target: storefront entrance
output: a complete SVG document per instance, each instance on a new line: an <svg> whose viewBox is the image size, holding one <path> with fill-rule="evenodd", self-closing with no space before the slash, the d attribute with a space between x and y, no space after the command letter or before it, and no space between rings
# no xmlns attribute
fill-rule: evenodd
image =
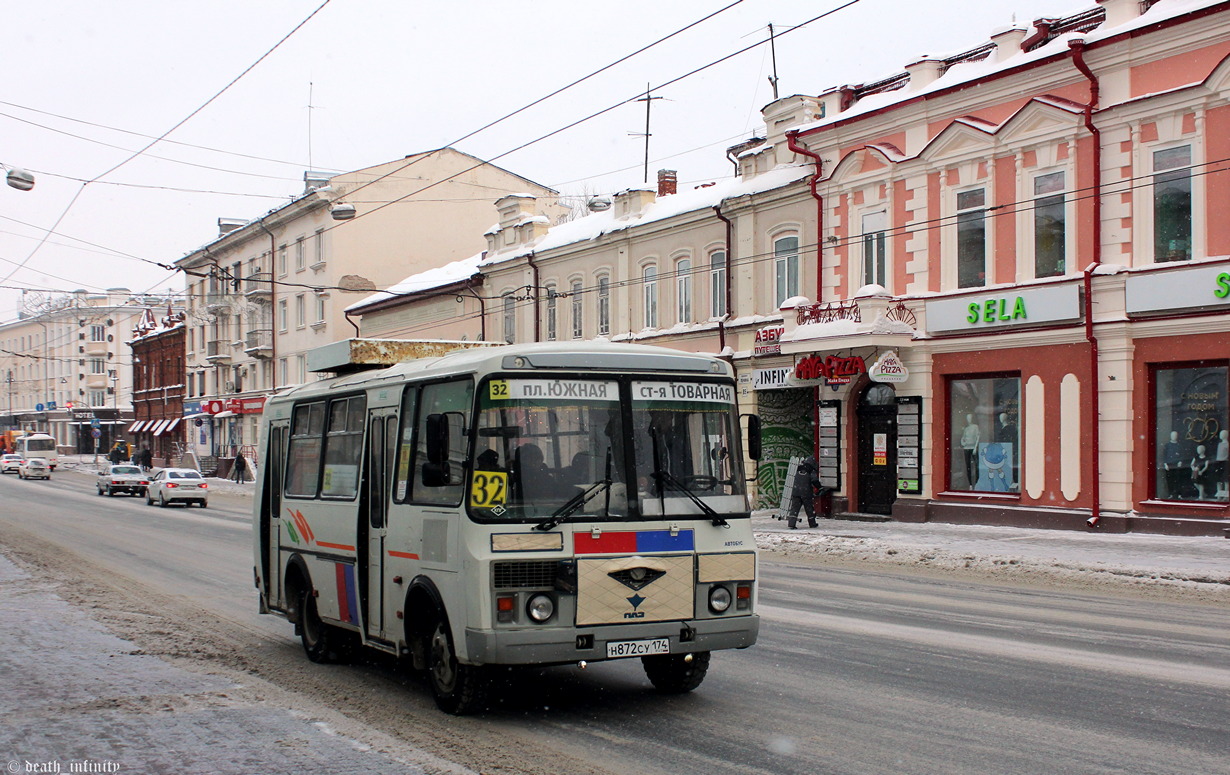
<svg viewBox="0 0 1230 775"><path fill-rule="evenodd" d="M860 397L857 409L858 439L858 512L890 516L897 492L897 408L895 390L890 384L874 383L866 388Z"/></svg>

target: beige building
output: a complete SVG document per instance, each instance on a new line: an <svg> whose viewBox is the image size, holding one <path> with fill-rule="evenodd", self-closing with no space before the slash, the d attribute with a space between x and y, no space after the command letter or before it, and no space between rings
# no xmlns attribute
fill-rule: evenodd
<svg viewBox="0 0 1230 775"><path fill-rule="evenodd" d="M132 357L125 343L147 306L165 307L169 300L151 295L135 295L122 287L99 293L81 291L31 302L17 320L0 325L0 378L4 392L0 402L0 430L23 430L53 434L62 452L90 453L94 450L93 427L97 420L99 446L105 452L114 438L121 437L132 414Z"/></svg>
<svg viewBox="0 0 1230 775"><path fill-rule="evenodd" d="M191 437L189 450L201 457L231 457L256 443L256 419L265 398L275 389L308 381L305 353L312 348L354 335L357 328L346 318L345 307L363 294L390 286L409 273L470 256L482 246L482 233L490 224L490 201L508 193L525 192L542 200L545 217L558 218L567 210L555 202L557 192L454 149L444 148L329 178L307 172L305 192L293 201L252 220L219 219L220 237L175 263L188 276L186 416L206 420Z"/></svg>

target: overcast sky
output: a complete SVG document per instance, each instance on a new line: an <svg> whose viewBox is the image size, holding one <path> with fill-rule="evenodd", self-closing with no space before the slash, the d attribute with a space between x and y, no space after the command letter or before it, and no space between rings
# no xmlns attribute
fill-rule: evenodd
<svg viewBox="0 0 1230 775"><path fill-rule="evenodd" d="M952 53L982 44L995 28L1092 7L1092 0L864 0L791 31L849 0L743 0L701 24L490 130L456 142L480 127L729 5L735 0L613 0L609 2L458 0L316 0L9 0L5 3L4 78L0 86L0 163L33 171L38 182L30 193L0 186L0 323L16 318L23 288L38 290L183 290L183 275L160 269L215 237L218 217L251 219L301 193L303 170L350 171L449 144L567 194L612 192L642 183L644 103L626 100L765 39L774 24L780 96L818 93L838 84L867 82L899 72L916 55ZM759 109L772 100L770 51L766 44L654 92L649 168L678 169L681 188L733 174L724 149L762 129ZM510 154L511 150L613 105L600 117ZM111 170L180 122L185 122L142 155Z"/></svg>

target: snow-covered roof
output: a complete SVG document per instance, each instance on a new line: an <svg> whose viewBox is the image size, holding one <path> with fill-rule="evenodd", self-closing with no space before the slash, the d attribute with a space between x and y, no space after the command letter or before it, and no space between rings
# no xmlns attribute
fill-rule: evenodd
<svg viewBox="0 0 1230 775"><path fill-rule="evenodd" d="M1086 33L1073 32L1059 35L1045 44L1031 51L1020 51L1001 60L993 54L981 60L956 63L947 69L940 77L920 88L906 87L865 96L845 111L835 112L821 119L801 125L796 129L800 134L883 110L894 105L922 96L983 80L1002 72L1068 52L1070 41L1082 40L1089 45L1105 39L1220 4L1223 0L1159 0L1144 13L1124 23L1112 26L1105 23Z"/></svg>
<svg viewBox="0 0 1230 775"><path fill-rule="evenodd" d="M347 307L345 312L351 312L390 299L405 295L422 292L446 286L466 280L475 274L485 253L480 253L470 257L412 275L384 290L371 295Z"/></svg>
<svg viewBox="0 0 1230 775"><path fill-rule="evenodd" d="M732 178L694 189L660 197L646 206L639 216L616 218L616 208L593 213L573 221L555 226L541 239L536 242L491 256L478 267L488 267L532 253L538 253L596 239L602 235L642 226L693 211L711 208L726 199L776 189L812 174L814 168L809 164L803 165L784 165L751 178Z"/></svg>

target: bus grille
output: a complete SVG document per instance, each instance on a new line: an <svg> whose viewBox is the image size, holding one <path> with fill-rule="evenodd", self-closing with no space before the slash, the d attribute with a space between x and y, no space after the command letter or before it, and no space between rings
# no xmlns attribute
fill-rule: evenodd
<svg viewBox="0 0 1230 775"><path fill-rule="evenodd" d="M555 561L514 561L494 563L494 588L499 589L538 588L554 588L559 563Z"/></svg>

